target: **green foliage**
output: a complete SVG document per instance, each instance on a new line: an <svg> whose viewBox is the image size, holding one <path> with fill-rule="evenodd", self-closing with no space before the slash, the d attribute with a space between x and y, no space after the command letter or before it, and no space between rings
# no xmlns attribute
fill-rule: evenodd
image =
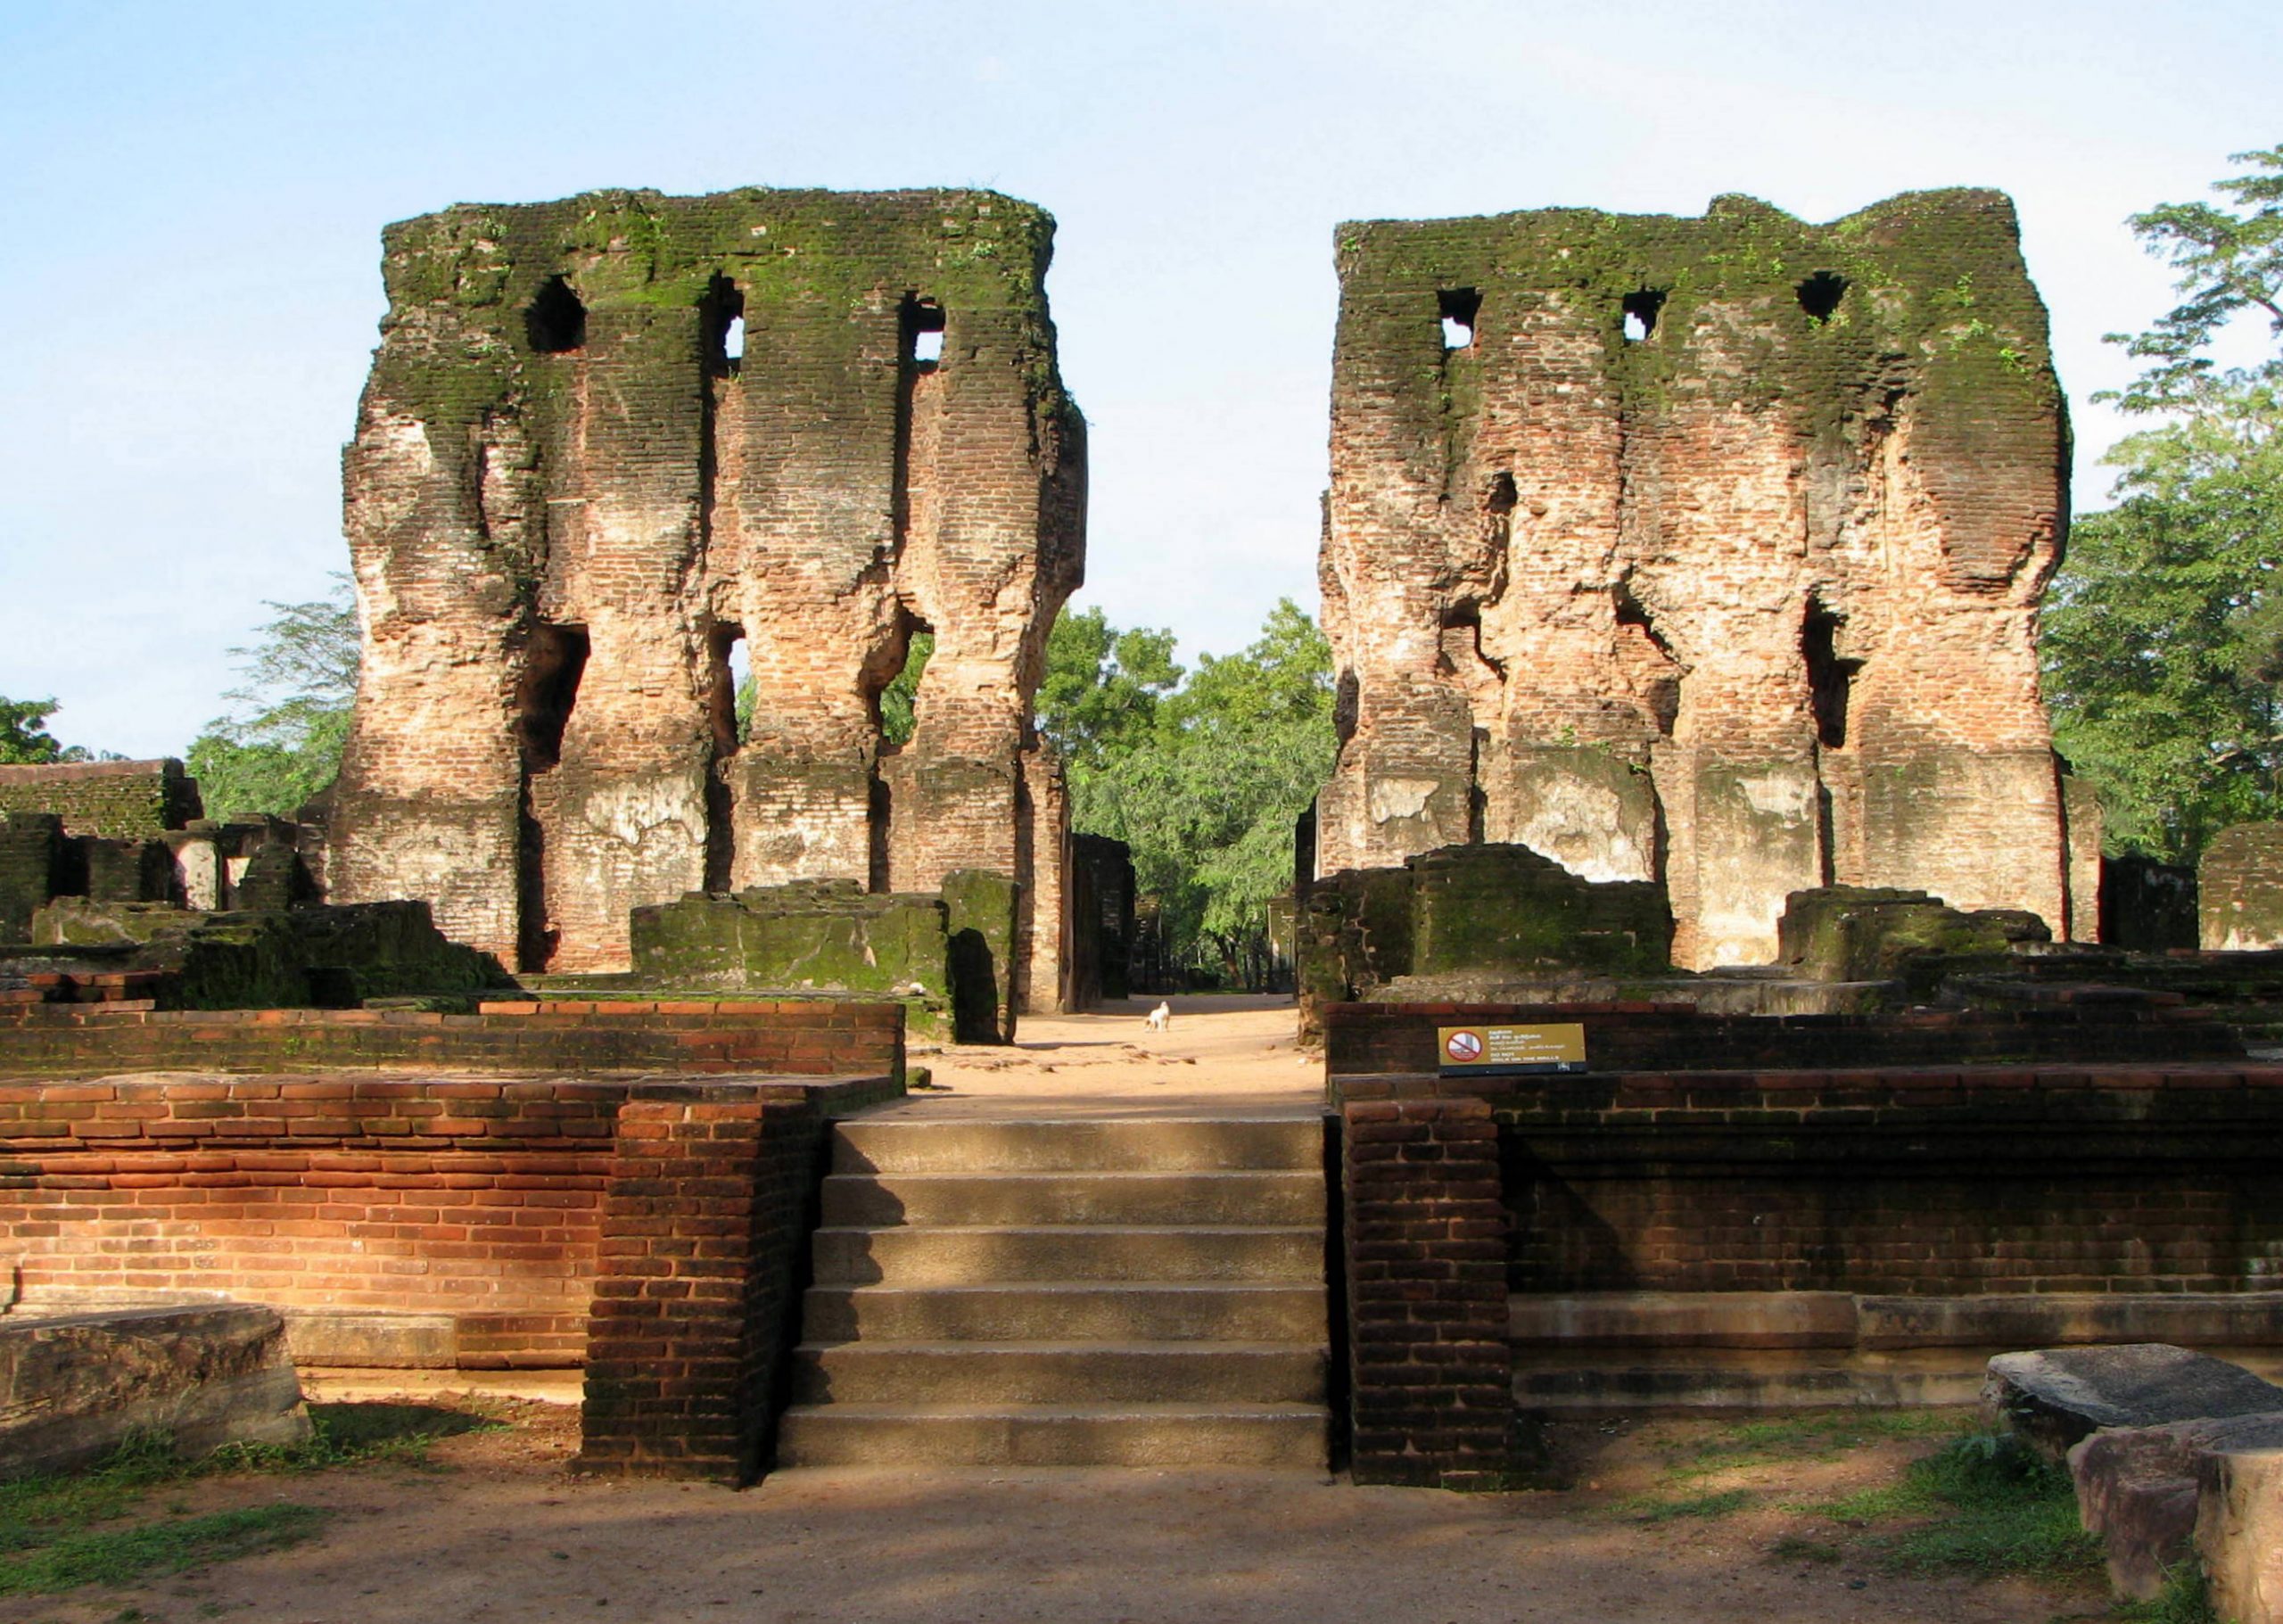
<svg viewBox="0 0 2283 1624"><path fill-rule="evenodd" d="M1912 1463L1900 1480L1834 1500L1792 1508L1849 1525L1907 1520L1913 1525L1877 1540L1888 1566L1905 1571L1958 1573L1983 1577L2021 1573L2052 1579L2088 1579L2100 1572L2101 1542L2081 1529L2070 1477L2007 1433L1974 1433L1954 1440L1934 1454Z"/></svg>
<svg viewBox="0 0 2283 1624"><path fill-rule="evenodd" d="M916 724L915 705L920 680L935 645L933 633L915 632L910 639L903 667L881 692L879 705L883 742L899 746L911 741Z"/></svg>
<svg viewBox="0 0 2283 1624"><path fill-rule="evenodd" d="M2127 1603L2119 1609L2114 1616L2131 1624L2222 1624L2213 1604L2206 1579L2198 1562L2192 1557L2166 1570L2164 1586L2159 1595L2149 1601Z"/></svg>
<svg viewBox="0 0 2283 1624"><path fill-rule="evenodd" d="M1184 672L1173 657L1175 639L1169 631L1139 628L1123 631L1109 626L1100 608L1059 616L1050 637L1045 673L1034 703L1037 725L1056 747L1075 781L1099 774L1110 761L1131 754L1144 742L1154 727L1160 699L1177 687Z"/></svg>
<svg viewBox="0 0 2283 1624"><path fill-rule="evenodd" d="M275 614L251 648L232 648L244 680L224 696L233 709L211 722L187 751L187 766L199 783L206 813L217 818L255 813L289 815L336 777L357 685L360 652L356 614L346 576L338 576L327 598L298 604L268 603Z"/></svg>
<svg viewBox="0 0 2283 1624"><path fill-rule="evenodd" d="M89 760L89 753L81 747L64 747L46 731L45 720L59 708L56 700L17 701L0 697L0 764L35 764Z"/></svg>
<svg viewBox="0 0 2283 1624"><path fill-rule="evenodd" d="M1330 646L1312 620L1287 599L1272 610L1257 639L1240 655L1202 658L1181 686L1169 633L1116 632L1094 617L1067 639L1048 731L1062 729L1076 747L1071 777L1074 828L1125 840L1132 847L1140 892L1158 899L1166 941L1176 960L1241 981L1255 980L1265 960L1268 902L1291 886L1293 824L1330 772L1336 749Z"/></svg>
<svg viewBox="0 0 2283 1624"><path fill-rule="evenodd" d="M1713 1519L1729 1515L1750 1505L1756 1497L1750 1489L1732 1488L1675 1496L1647 1495L1628 1497L1611 1507L1617 1514L1636 1521L1653 1524L1688 1519Z"/></svg>
<svg viewBox="0 0 2283 1624"><path fill-rule="evenodd" d="M2140 848L2176 861L2193 861L2211 834L2233 822L2283 816L2283 601L2275 589L2283 548L2283 147L2237 156L2258 171L2218 183L2217 190L2253 211L2237 214L2203 203L2162 205L2131 221L2146 245L2177 267L2183 301L2147 333L2114 341L2151 363L2131 389L2104 398L2164 421L2122 441L2106 459L2118 470L2118 506L2075 525L2067 564L2048 589L2043 635L2044 675L2057 747L2101 795L2111 849ZM2264 314L2278 350L2255 367L2221 369L2205 351L2235 317Z"/></svg>

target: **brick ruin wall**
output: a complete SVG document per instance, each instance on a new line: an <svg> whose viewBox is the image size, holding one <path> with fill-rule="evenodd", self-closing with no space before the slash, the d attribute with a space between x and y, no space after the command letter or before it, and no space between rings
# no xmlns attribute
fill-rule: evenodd
<svg viewBox="0 0 2283 1624"><path fill-rule="evenodd" d="M1923 887L1963 908L2027 907L2065 938L2093 914L2073 900L2062 787L2037 687L2035 613L2065 529L2066 426L2041 304L2022 266L2012 206L1994 192L1910 194L1820 227L1747 198L1718 198L1704 218L1617 217L1583 210L1341 227L1330 491L1320 574L1339 683L1340 760L1318 806L1316 872L1376 867L1460 841L1519 842L1595 880L1662 880L1677 917L1676 961L1689 968L1771 960L1784 895L1826 882ZM2079 839L2075 884L2087 885L2098 841Z"/></svg>
<svg viewBox="0 0 2283 1624"><path fill-rule="evenodd" d="M1083 572L1084 422L1060 385L1043 283L1053 227L1039 209L984 191L846 194L754 189L692 199L624 191L523 207L462 206L393 226L383 235L389 309L344 471L345 509L364 635L364 671L334 810L333 900L425 897L445 932L525 969L622 969L629 910L688 894L837 877L882 890L929 891L955 869L988 869L1024 880L1036 916L1023 933L1029 1003L1053 1008L1060 980L1065 810L1058 773L1028 724L1049 627ZM935 634L908 745L883 746L878 701L919 630ZM749 730L739 738L730 672L741 642L755 694Z"/></svg>
<svg viewBox="0 0 2283 1624"><path fill-rule="evenodd" d="M195 780L187 777L181 761L164 760L0 766L0 813L55 813L69 834L117 840L156 840L203 814Z"/></svg>
<svg viewBox="0 0 2283 1624"><path fill-rule="evenodd" d="M2283 946L2283 822L2239 824L2220 831L2207 845L2194 882L2201 946L2205 952L2271 950Z"/></svg>

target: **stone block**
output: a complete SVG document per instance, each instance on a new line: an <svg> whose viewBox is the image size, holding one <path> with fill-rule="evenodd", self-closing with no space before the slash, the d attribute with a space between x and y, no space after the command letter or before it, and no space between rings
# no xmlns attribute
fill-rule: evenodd
<svg viewBox="0 0 2283 1624"><path fill-rule="evenodd" d="M984 870L966 870L946 875L942 885L948 934L948 965L956 1036L963 1043L1003 1043L1014 1041L1016 1017L1014 993L1015 956L1021 886L1005 876Z"/></svg>
<svg viewBox="0 0 2283 1624"><path fill-rule="evenodd" d="M1787 898L1777 928L1779 961L1801 974L1842 982L1892 979L1905 976L1913 960L2004 956L2019 942L2049 942L2052 933L2036 915L2007 909L1966 913L1923 891L1880 887L1828 886L1793 892Z"/></svg>
<svg viewBox="0 0 2283 1624"><path fill-rule="evenodd" d="M234 1304L123 1311L0 1324L0 1479L71 1470L98 1461L131 1435L157 1432L169 1438L177 1455L194 1458L227 1443L293 1444L308 1439L310 1429L279 1315L260 1306Z"/></svg>
<svg viewBox="0 0 2283 1624"><path fill-rule="evenodd" d="M1981 1401L1987 1419L2013 1431L2049 1458L2059 1462L2078 1441L2101 1428L2142 1428L2207 1418L2283 1413L2283 1389L2237 1365L2173 1345L2143 1343L2106 1347L2064 1348L1997 1356L1989 1364Z"/></svg>
<svg viewBox="0 0 2283 1624"><path fill-rule="evenodd" d="M2256 1418L2266 1424L2254 1429L2248 1417L2239 1427L2218 1429L2199 1448L2195 1551L2205 1574L2213 1615L2232 1624L2283 1624L2283 1415Z"/></svg>

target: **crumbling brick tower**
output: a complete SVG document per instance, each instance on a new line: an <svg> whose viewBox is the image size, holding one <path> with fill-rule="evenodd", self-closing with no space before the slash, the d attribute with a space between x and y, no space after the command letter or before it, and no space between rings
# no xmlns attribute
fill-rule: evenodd
<svg viewBox="0 0 2283 1624"><path fill-rule="evenodd" d="M1054 1003L1064 813L1059 773L1030 740L1029 711L1053 616L1083 574L1084 422L1060 385L1043 285L1053 222L1034 206L981 191L848 194L752 189L692 199L619 191L523 207L458 206L384 232L388 314L344 469L346 517L365 631L363 678L335 801L335 898L426 897L448 934L532 969L622 969L630 908L707 890L840 877L883 889L932 889L950 870L988 868L1020 879L1039 914L1026 943L1034 1002ZM917 733L900 752L882 746L878 700L920 629L936 639L917 698ZM731 655L742 639L758 697L745 738L734 721Z"/></svg>
<svg viewBox="0 0 2283 1624"><path fill-rule="evenodd" d="M1925 886L1962 907L2028 907L2065 935L2069 922L2064 804L2036 678L2036 607L2065 532L2067 430L2041 303L2025 275L2009 201L1987 191L1905 194L1824 227L1741 196L1718 198L1702 219L1553 210L1482 218L1344 225L1323 597L1340 684L1341 756L1319 806L1318 871L1385 865L1446 844L1484 840L1528 844L1591 879L1665 879L1677 921L1677 959L1695 966L1768 960L1784 894L1827 882Z"/></svg>

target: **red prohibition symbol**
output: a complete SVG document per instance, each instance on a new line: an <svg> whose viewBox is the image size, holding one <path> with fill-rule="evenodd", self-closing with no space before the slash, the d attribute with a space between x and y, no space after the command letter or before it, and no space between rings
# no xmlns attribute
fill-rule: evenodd
<svg viewBox="0 0 2283 1624"><path fill-rule="evenodd" d="M1479 1058L1483 1048L1482 1039L1471 1032L1461 1031L1451 1035L1445 1045L1446 1052L1453 1061L1462 1063L1471 1062Z"/></svg>

